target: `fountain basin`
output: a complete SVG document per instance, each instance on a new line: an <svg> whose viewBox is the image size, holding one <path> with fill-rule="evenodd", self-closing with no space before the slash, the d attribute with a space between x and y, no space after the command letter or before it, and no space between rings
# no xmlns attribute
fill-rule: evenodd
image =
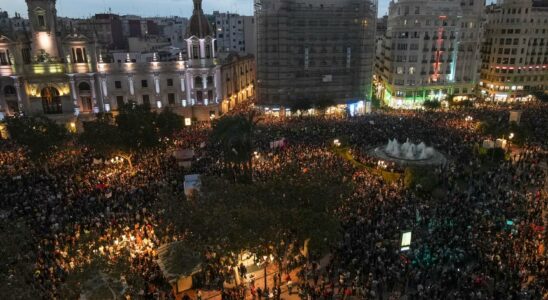
<svg viewBox="0 0 548 300"><path fill-rule="evenodd" d="M408 139L405 143L401 144L395 139L389 141L387 145L375 147L369 150L368 153L380 160L393 162L401 166L432 166L445 164L447 160L443 154L431 147L427 147L425 143L415 144Z"/></svg>

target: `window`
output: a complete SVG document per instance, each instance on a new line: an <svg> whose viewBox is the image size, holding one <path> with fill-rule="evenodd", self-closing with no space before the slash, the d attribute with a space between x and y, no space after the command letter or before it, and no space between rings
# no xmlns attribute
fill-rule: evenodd
<svg viewBox="0 0 548 300"><path fill-rule="evenodd" d="M148 86L148 81L146 80L142 80L141 83L141 87L143 88L147 88Z"/></svg>
<svg viewBox="0 0 548 300"><path fill-rule="evenodd" d="M115 81L115 88L117 89L121 89L122 88L121 81Z"/></svg>
<svg viewBox="0 0 548 300"><path fill-rule="evenodd" d="M9 56L9 50L0 50L0 65L11 65L11 62Z"/></svg>
<svg viewBox="0 0 548 300"><path fill-rule="evenodd" d="M167 85L168 87L172 87L173 85L173 79L169 78L171 79L167 79Z"/></svg>
<svg viewBox="0 0 548 300"><path fill-rule="evenodd" d="M44 27L46 26L45 17L45 16L41 14L37 16L38 24L39 27Z"/></svg>
<svg viewBox="0 0 548 300"><path fill-rule="evenodd" d="M199 57L199 52L198 47L197 45L193 45L192 50L192 55L193 59L198 59Z"/></svg>
<svg viewBox="0 0 548 300"><path fill-rule="evenodd" d="M174 106L175 104L175 94L173 93L168 93L168 102L170 106Z"/></svg>
<svg viewBox="0 0 548 300"><path fill-rule="evenodd" d="M31 57L31 49L29 48L23 48L22 50L22 54L23 60L25 64L30 64L32 62Z"/></svg>
<svg viewBox="0 0 548 300"><path fill-rule="evenodd" d="M206 46L206 58L211 58L211 47L208 43Z"/></svg>

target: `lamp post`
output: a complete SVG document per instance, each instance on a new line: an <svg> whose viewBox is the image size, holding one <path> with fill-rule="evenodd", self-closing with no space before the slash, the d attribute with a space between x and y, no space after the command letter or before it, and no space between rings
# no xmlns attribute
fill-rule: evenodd
<svg viewBox="0 0 548 300"><path fill-rule="evenodd" d="M264 263L264 286L263 293L265 293L265 297L267 300L268 296L267 293L266 295L267 283L267 274L268 258L269 258L266 254L264 257L263 255ZM260 295L259 296L260 298Z"/></svg>

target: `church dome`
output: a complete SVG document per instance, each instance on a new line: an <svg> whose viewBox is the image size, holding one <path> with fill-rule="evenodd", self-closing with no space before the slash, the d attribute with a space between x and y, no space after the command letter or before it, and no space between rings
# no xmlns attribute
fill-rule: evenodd
<svg viewBox="0 0 548 300"><path fill-rule="evenodd" d="M194 9L193 14L189 22L187 33L187 37L195 36L199 38L204 38L207 36L212 36L212 31L211 26L209 22L205 16L202 9L202 0L194 0Z"/></svg>

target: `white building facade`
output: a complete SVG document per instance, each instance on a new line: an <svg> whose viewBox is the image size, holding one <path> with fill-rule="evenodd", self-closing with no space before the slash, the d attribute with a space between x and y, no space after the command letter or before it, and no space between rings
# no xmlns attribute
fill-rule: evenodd
<svg viewBox="0 0 548 300"><path fill-rule="evenodd" d="M237 14L229 13L220 13L216 10L213 14L215 27L215 36L218 43L219 51L224 53L235 52L241 55L251 54L256 55L256 40L255 17L251 16L241 16Z"/></svg>
<svg viewBox="0 0 548 300"><path fill-rule="evenodd" d="M516 0L505 0L488 8L485 41L483 48L483 57L481 75L482 79L480 84L484 94L488 99L498 101L526 99L532 92L548 90L548 1Z"/></svg>
<svg viewBox="0 0 548 300"><path fill-rule="evenodd" d="M131 101L148 105L153 109L161 109L169 107L186 118L204 121L221 114L221 105L222 95L221 66L218 62L217 44L211 26L203 14L201 0L194 0L194 11L188 25L188 29L184 37L188 59L181 51L175 59L163 60L158 53L152 53L152 57L143 58L142 54L126 53L123 60L120 54L99 51L94 40L77 33L66 34L63 38L57 36L55 0L27 0L31 27L30 33L17 32L9 34L0 33L0 112L2 116L18 114L41 114L62 122L72 122L86 117L92 118L94 113L117 110L122 104Z"/></svg>
<svg viewBox="0 0 548 300"><path fill-rule="evenodd" d="M472 98L476 91L475 89L479 82L480 66L480 47L482 39L484 2L481 0L451 1L431 0L401 0L390 2L387 30L377 54L377 78L376 95L391 107L411 108L420 107L425 100L441 101L453 97L457 99Z"/></svg>

